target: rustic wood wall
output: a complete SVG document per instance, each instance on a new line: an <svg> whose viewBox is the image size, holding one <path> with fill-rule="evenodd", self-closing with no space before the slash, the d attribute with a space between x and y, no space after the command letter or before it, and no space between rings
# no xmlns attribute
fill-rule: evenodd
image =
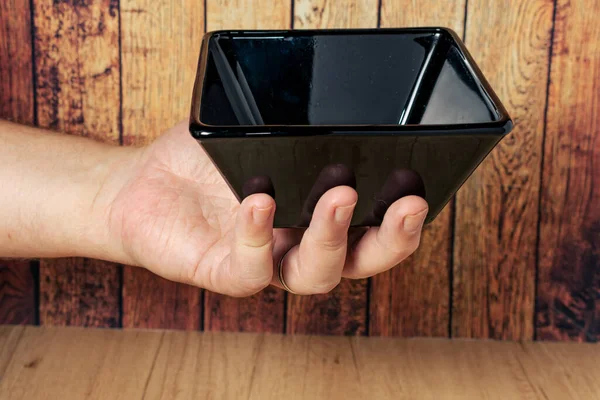
<svg viewBox="0 0 600 400"><path fill-rule="evenodd" d="M201 36L205 30L236 28L285 28L386 27L440 25L451 27L460 34L517 123L515 129L489 157L432 225L426 228L419 252L398 268L366 281L345 281L328 296L297 297L272 288L248 299L233 299L166 281L142 270L93 260L0 261L0 323L6 323L251 331L351 335L438 336L508 339L543 339L593 341L600 339L600 27L595 18L600 12L600 0L436 0L180 0L3 0L0 4L0 117L124 145L147 143L180 119L186 118Z"/></svg>

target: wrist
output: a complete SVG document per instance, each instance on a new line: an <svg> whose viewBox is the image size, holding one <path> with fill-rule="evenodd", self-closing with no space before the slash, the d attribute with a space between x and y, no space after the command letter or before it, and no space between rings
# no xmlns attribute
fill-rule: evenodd
<svg viewBox="0 0 600 400"><path fill-rule="evenodd" d="M136 263L123 248L121 237L120 226L114 223L115 217L112 213L115 200L128 183L133 179L135 174L139 169L144 148L128 147L110 147L100 155L94 164L89 165L84 172L88 179L89 185L82 185L80 197L82 199L80 212L77 216L80 222L80 229L74 229L71 235L79 239L79 245L75 246L77 252L76 256L100 259L125 264L132 265Z"/></svg>
<svg viewBox="0 0 600 400"><path fill-rule="evenodd" d="M0 257L19 258L47 258L81 256L124 262L128 261L119 248L119 241L115 240L107 222L107 215L112 201L133 171L142 150L133 148L122 148L96 142L86 139L0 121L0 159L2 163L0 170Z"/></svg>

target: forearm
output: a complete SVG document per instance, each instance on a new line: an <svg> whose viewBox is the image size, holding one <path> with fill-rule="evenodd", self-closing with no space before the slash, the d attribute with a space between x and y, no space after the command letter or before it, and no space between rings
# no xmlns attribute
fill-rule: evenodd
<svg viewBox="0 0 600 400"><path fill-rule="evenodd" d="M51 132L0 121L0 257L49 257L82 256L106 259L113 259L118 253L107 224L107 215L110 211L110 203L126 179L114 171L127 166L136 156L136 150L107 145L90 140Z"/></svg>

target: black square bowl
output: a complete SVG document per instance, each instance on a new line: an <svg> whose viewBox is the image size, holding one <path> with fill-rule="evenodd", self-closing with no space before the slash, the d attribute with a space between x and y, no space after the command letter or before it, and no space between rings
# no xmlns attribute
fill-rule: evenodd
<svg viewBox="0 0 600 400"><path fill-rule="evenodd" d="M359 199L351 226L379 226L388 206L400 197L413 194L424 197L431 206L426 222L433 220L469 176L493 148L512 128L510 117L457 35L446 28L407 28L401 29L353 30L232 31L210 32L204 37L193 96L189 131L203 146L239 200L253 193L270 193L277 201L275 227L307 227L317 201L327 189L340 185L350 185L358 191Z"/></svg>

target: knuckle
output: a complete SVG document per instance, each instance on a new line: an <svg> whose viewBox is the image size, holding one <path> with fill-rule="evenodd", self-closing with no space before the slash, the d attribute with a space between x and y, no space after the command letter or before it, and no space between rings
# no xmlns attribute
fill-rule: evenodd
<svg viewBox="0 0 600 400"><path fill-rule="evenodd" d="M328 240L324 240L320 243L322 248L328 251L334 251L338 250L343 247L346 243L346 239L344 238L340 239L336 238L334 239Z"/></svg>
<svg viewBox="0 0 600 400"><path fill-rule="evenodd" d="M336 236L328 238L322 238L314 237L314 235L310 235L311 239L317 246L327 251L336 251L345 246L347 242L347 236Z"/></svg>
<svg viewBox="0 0 600 400"><path fill-rule="evenodd" d="M254 250L262 250L271 248L273 242L272 237L266 238L260 238L249 238L245 240L241 240L241 245L247 248Z"/></svg>

